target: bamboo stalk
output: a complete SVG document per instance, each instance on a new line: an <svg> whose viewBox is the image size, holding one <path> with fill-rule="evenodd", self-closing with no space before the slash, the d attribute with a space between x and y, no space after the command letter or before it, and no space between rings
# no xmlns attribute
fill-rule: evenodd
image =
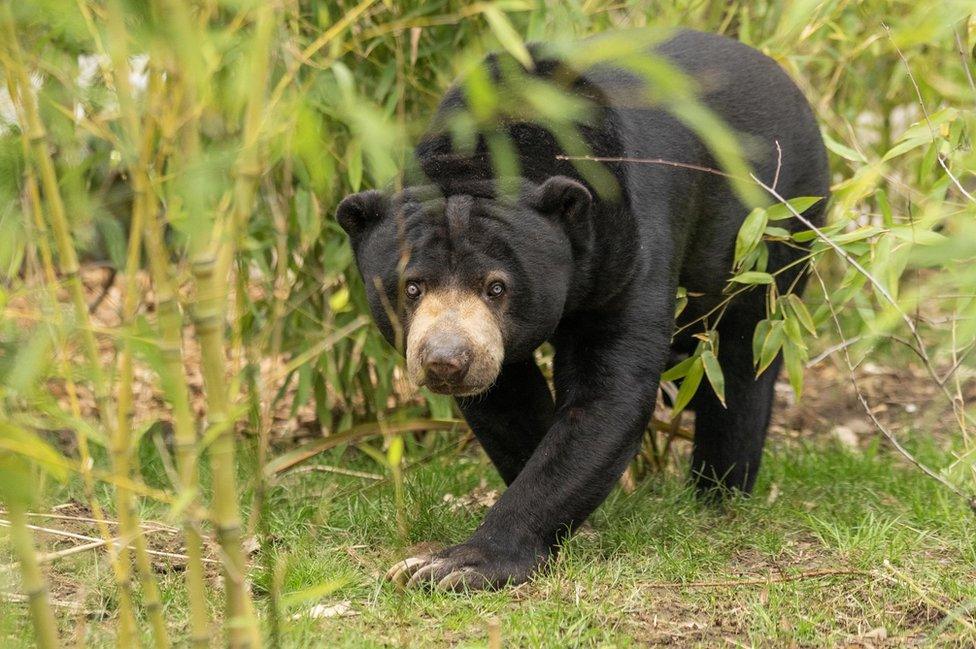
<svg viewBox="0 0 976 649"><path fill-rule="evenodd" d="M156 210L155 196L152 190L149 174L155 135L155 123L149 115L140 134L139 118L129 80L128 58L125 46L127 35L122 19L122 8L115 2L109 12L109 20L113 81L131 147L138 147L138 152L125 155L133 185L134 195L125 268L122 313L122 327L132 327L140 303L137 278L141 260L142 234L147 214ZM170 646L159 589L147 551L146 539L139 525L132 492L118 485L115 492L121 534L133 543L135 563L145 608L149 617L156 649L165 649ZM131 336L124 336L119 362L119 378L116 425L110 449L116 474L126 478L131 475L132 437L131 424L133 397L134 366ZM162 86L161 75L154 69L150 76L149 96L146 101L150 108ZM120 549L120 565L125 572L131 569L126 547L123 543Z"/></svg>
<svg viewBox="0 0 976 649"><path fill-rule="evenodd" d="M37 557L27 524L26 511L23 504L16 502L16 498L11 498L8 504L11 527L11 542L21 567L24 594L28 599L37 646L43 649L51 649L60 646L55 618L48 599L47 585L37 561Z"/></svg>
<svg viewBox="0 0 976 649"><path fill-rule="evenodd" d="M198 247L191 265L196 287L196 297L193 313L195 328L201 347L201 357L210 427L219 431L209 449L212 467L214 495L212 509L218 540L224 555L224 570L228 623L228 641L231 647L260 646L260 638L246 580L247 566L242 544L242 532L235 473L235 435L225 374L224 330L227 288L231 265L236 249L236 241L253 207L256 179L261 169L259 140L269 66L269 57L274 14L272 5L264 3L257 6L254 41L251 53L250 91L245 111L242 150L234 171L233 201L223 238L212 241L217 246Z"/></svg>
<svg viewBox="0 0 976 649"><path fill-rule="evenodd" d="M257 470L249 531L253 530L260 534L263 543L267 542L271 534L268 523L267 495L270 479L263 469L268 460L275 399L272 391L268 392L261 373L257 345L249 347L249 362L255 369L255 380L250 394L260 412L258 427ZM275 231L275 246L276 260L273 289L273 301L270 319L272 324L267 354L272 364L272 374L278 369L283 339L284 312L288 293L287 279L288 259L288 243L287 218L280 207L272 203L270 207ZM269 645L276 648L281 646L282 613L279 589L280 572L276 554L272 552L265 552L265 568L271 576L272 586L269 591L268 608ZM290 187L290 178L286 167L284 187ZM263 406L260 399L263 394L264 398Z"/></svg>
<svg viewBox="0 0 976 649"><path fill-rule="evenodd" d="M245 576L247 568L243 550L240 514L237 500L234 427L231 418L224 373L225 369L223 296L215 292L214 265L212 259L199 259L193 263L193 273L197 287L197 298L193 313L194 322L201 349L201 361L207 400L208 423L211 428L219 430L209 449L213 478L213 502L211 507L218 540L223 553L229 645L233 647L247 647L252 645L252 636L256 636L256 627L249 630L253 625Z"/></svg>
<svg viewBox="0 0 976 649"><path fill-rule="evenodd" d="M6 46L5 66L15 105L22 122L22 131L30 149L29 162L39 176L57 250L60 272L65 276L89 365L100 419L108 431L114 428L109 405L108 387L101 365L97 343L91 323L73 241L52 158L48 149L47 136L24 64L9 0L0 2L0 25ZM130 584L117 554L112 552L111 563L118 586L118 643L129 647L135 639L135 618L131 601ZM95 518L99 520L99 533L107 540L111 538L102 510L95 496L92 461L86 436L80 433L77 437L81 461L80 465L85 489ZM81 417L77 401L72 389L70 393L75 417ZM65 372L65 379L71 384L70 372Z"/></svg>
<svg viewBox="0 0 976 649"><path fill-rule="evenodd" d="M257 10L254 42L251 54L251 61L249 93L245 110L242 148L234 170L234 195L228 227L223 241L219 241L214 276L224 292L231 265L237 246L237 241L252 210L257 181L262 169L261 152L259 145L269 72L270 50L274 13L271 3L262 3Z"/></svg>
<svg viewBox="0 0 976 649"><path fill-rule="evenodd" d="M165 240L164 222L154 210L147 214L145 239L146 253L156 294L157 327L160 334L159 347L163 361L163 390L172 412L176 462L180 489L185 494L194 494L182 518L187 557L186 581L190 608L190 644L197 649L209 647L211 643L211 626L204 569L202 520L195 505L199 489L198 470L198 425L191 407L189 386L185 371L183 345L183 318ZM191 44L198 42L198 27L206 23L205 17L196 22L192 19L185 4L179 0L156 0L152 9L160 24L171 32L154 44L154 55L166 69L171 100L166 104L169 109L160 116L160 164L168 159L170 179L186 170L186 161L196 162L199 148L198 109L195 99L202 82L199 73L204 67L199 57L200 51ZM167 199L167 212L179 212L183 198L177 193L172 193ZM182 133L181 146L176 147L176 137ZM184 50L174 50L173 43L180 43ZM182 65L184 59L190 59L189 65Z"/></svg>
<svg viewBox="0 0 976 649"><path fill-rule="evenodd" d="M257 150L268 64L267 58L271 36L273 12L269 5L259 5L256 10L257 15L251 72L252 90L246 111L242 153L235 169L233 211L225 223L216 223L228 237L212 236L210 241L191 240L192 266L195 288L195 298L192 311L196 335L200 345L209 427L215 434L209 449L213 479L212 515L222 553L226 598L228 641L232 647L259 646L260 639L246 580L246 563L242 545L242 534L235 474L234 432L225 373L226 360L224 339L226 288L239 226L250 212L254 189L254 179L261 168ZM181 151L185 160L196 162L199 153L196 95L202 83L199 75L201 65L185 65L190 82L182 84L187 121L184 127ZM195 28L182 3L170 0L161 3L176 30L182 32L192 41ZM186 201L189 219L203 219L197 201ZM173 52L175 59L196 57L195 53Z"/></svg>
<svg viewBox="0 0 976 649"><path fill-rule="evenodd" d="M196 493L198 489L197 425L190 404L189 388L184 368L182 340L183 320L169 266L169 256L164 241L164 226L154 210L147 214L145 238L146 252L156 294L157 320L160 337L159 346L163 361L163 375L164 392L172 411L176 462L181 492ZM188 556L186 578L190 609L191 645L200 649L210 645L210 625L203 568L201 522L190 507L183 515L183 529ZM161 117L161 130L164 143L171 143L178 127L178 118L169 112Z"/></svg>

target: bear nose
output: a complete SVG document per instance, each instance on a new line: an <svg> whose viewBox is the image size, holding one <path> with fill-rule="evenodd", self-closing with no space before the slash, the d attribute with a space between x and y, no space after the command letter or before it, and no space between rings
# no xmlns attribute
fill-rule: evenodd
<svg viewBox="0 0 976 649"><path fill-rule="evenodd" d="M424 361L425 376L437 383L456 384L461 382L469 369L471 361L471 353L468 345L460 337L450 336L429 342Z"/></svg>

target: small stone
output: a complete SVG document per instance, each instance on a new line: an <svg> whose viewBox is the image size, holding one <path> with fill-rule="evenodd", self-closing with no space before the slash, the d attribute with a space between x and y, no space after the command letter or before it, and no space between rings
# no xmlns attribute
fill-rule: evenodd
<svg viewBox="0 0 976 649"><path fill-rule="evenodd" d="M864 638L883 640L887 639L887 632L885 627L878 627L869 631L862 636Z"/></svg>
<svg viewBox="0 0 976 649"><path fill-rule="evenodd" d="M844 424L847 427L857 435L863 435L870 434L874 430L873 425L870 421L862 417L848 419Z"/></svg>
<svg viewBox="0 0 976 649"><path fill-rule="evenodd" d="M314 606L307 612L307 616L314 619L322 618L349 617L358 615L358 612L353 609L350 601L342 601L332 605L318 604ZM300 619L303 615L299 613L292 616L292 619Z"/></svg>
<svg viewBox="0 0 976 649"><path fill-rule="evenodd" d="M831 431L831 436L843 446L854 451L858 449L858 437L851 428L845 425L837 425Z"/></svg>

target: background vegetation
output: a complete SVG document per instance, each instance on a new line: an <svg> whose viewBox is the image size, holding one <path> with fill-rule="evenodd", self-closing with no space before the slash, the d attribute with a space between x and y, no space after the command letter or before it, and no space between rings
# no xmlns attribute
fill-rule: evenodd
<svg viewBox="0 0 976 649"><path fill-rule="evenodd" d="M0 628L5 642L209 645L223 636L234 646L318 643L324 634L348 644L424 642L423 632L442 642L495 641L496 633L521 644L722 640L693 626L662 632L657 618L695 625L730 602L709 589L709 571L736 562L766 570L773 556L795 571L731 586L748 590L727 635L745 643L774 639L820 644L895 633L971 643L975 554L969 517L976 491L976 442L971 405L976 334L976 151L976 15L968 1L784 1L359 2L206 0L36 0L27 4L1 0L0 19L0 494L5 541ZM817 269L804 305L775 295L754 347L760 365L782 350L794 390L802 392L805 365L829 358L837 370L828 389L850 388L879 440L862 455L788 440L774 446L759 499L733 507L731 523L697 507L681 488L683 422L663 411L624 487L605 508L605 532L575 540L555 575L516 593L480 595L471 601L394 592L373 574L414 542L463 538L496 483L478 484L490 472L471 450L450 402L407 385L399 357L372 328L346 240L331 215L345 193L395 183L444 88L488 51L503 49L522 58L524 41L566 42L612 28L671 28L677 25L727 34L765 51L787 69L813 103L832 154L835 184L828 228L799 235L813 241ZM740 236L736 289L764 290L763 240L785 236L777 221L795 216L780 197L758 193L780 204L754 212ZM690 392L706 377L719 390L707 334L697 357L671 374ZM837 600L816 571L889 585ZM910 368L880 394L860 381L871 366ZM879 409L881 403L914 404L904 439ZM801 492L775 496L789 482L821 495L812 508ZM671 600L651 595L678 582L692 585ZM446 507L441 496L472 490L458 507ZM704 137L721 142L721 129L699 121ZM805 542L828 568L809 566ZM368 612L338 605L366 599Z"/></svg>

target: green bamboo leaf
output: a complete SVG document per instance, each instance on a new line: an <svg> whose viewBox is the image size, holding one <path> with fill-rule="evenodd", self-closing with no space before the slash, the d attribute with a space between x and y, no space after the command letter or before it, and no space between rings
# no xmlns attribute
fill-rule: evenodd
<svg viewBox="0 0 976 649"><path fill-rule="evenodd" d="M743 284L771 284L774 280L773 276L767 272L750 271L742 273L732 278L730 281Z"/></svg>
<svg viewBox="0 0 976 649"><path fill-rule="evenodd" d="M929 246L943 244L948 241L948 237L938 232L917 226L905 225L890 227L890 232L896 237L901 240L920 245Z"/></svg>
<svg viewBox="0 0 976 649"><path fill-rule="evenodd" d="M767 226L764 232L764 237L782 240L789 240L793 234L790 231L780 227L774 226Z"/></svg>
<svg viewBox="0 0 976 649"><path fill-rule="evenodd" d="M534 65L531 55L520 36L508 18L498 7L491 5L483 5L482 11L492 31L499 42L509 53L527 69L532 69Z"/></svg>
<svg viewBox="0 0 976 649"><path fill-rule="evenodd" d="M687 290L683 287L678 286L676 293L675 314L675 319L677 319L687 306L688 300ZM0 303L0 308L2 308L2 303Z"/></svg>
<svg viewBox="0 0 976 649"><path fill-rule="evenodd" d="M93 220L96 228L104 244L110 259L115 267L119 269L124 268L126 260L126 252L127 246L126 235L119 220L109 215L99 215Z"/></svg>
<svg viewBox="0 0 976 649"><path fill-rule="evenodd" d="M810 334L817 336L816 326L807 308L800 298L795 294L791 293L786 296L788 303L799 321Z"/></svg>
<svg viewBox="0 0 976 649"><path fill-rule="evenodd" d="M701 357L692 357L693 363L682 381L673 405L672 412L674 414L680 413L688 404L697 391L704 373L703 363Z"/></svg>
<svg viewBox="0 0 976 649"><path fill-rule="evenodd" d="M875 193L875 199L879 209L882 214L883 222L886 227L891 227L894 223L893 213L886 192L882 189L878 189Z"/></svg>
<svg viewBox="0 0 976 649"><path fill-rule="evenodd" d="M363 157L361 144L359 140L353 140L349 145L346 152L347 176L352 191L357 192L360 190L363 172Z"/></svg>
<svg viewBox="0 0 976 649"><path fill-rule="evenodd" d="M762 208L755 208L749 214L743 222L738 232L736 240L734 258L734 263L738 267L747 254L752 251L759 242L766 227L768 218L766 210Z"/></svg>
<svg viewBox="0 0 976 649"><path fill-rule="evenodd" d="M310 191L300 188L295 192L294 212L301 239L303 245L307 245L320 236L322 231L321 212L314 196Z"/></svg>
<svg viewBox="0 0 976 649"><path fill-rule="evenodd" d="M783 321L784 325L784 331L787 338L799 347L805 347L800 324L799 319L795 317L791 317L789 313L784 313L784 317Z"/></svg>
<svg viewBox="0 0 976 649"><path fill-rule="evenodd" d="M790 340L783 347L783 352L784 362L790 383L797 397L801 396L803 388L804 372L804 368L806 360L806 351L794 345Z"/></svg>
<svg viewBox="0 0 976 649"><path fill-rule="evenodd" d="M852 148L842 144L831 137L828 133L824 132L823 137L824 143L829 150L840 157L852 162L867 163L867 159L859 152Z"/></svg>
<svg viewBox="0 0 976 649"><path fill-rule="evenodd" d="M8 451L24 460L34 462L52 476L62 482L67 479L66 459L53 447L34 432L8 421L0 421L0 451ZM1 487L4 480L0 480Z"/></svg>
<svg viewBox="0 0 976 649"><path fill-rule="evenodd" d="M777 203L767 208L768 221L776 221L790 218L794 218L794 212L801 214L822 200L822 197L810 196L791 198L784 203Z"/></svg>
<svg viewBox="0 0 976 649"><path fill-rule="evenodd" d="M282 598L282 604L284 608L291 608L303 603L319 600L341 589L350 583L351 579L347 577L343 577L318 584L296 591L285 593Z"/></svg>
<svg viewBox="0 0 976 649"><path fill-rule="evenodd" d="M848 244L864 240L877 235L883 231L881 228L871 225L859 227L853 231L831 238L833 242L839 245Z"/></svg>
<svg viewBox="0 0 976 649"><path fill-rule="evenodd" d="M784 330L784 325L782 320L777 320L772 322L770 329L764 340L761 348L757 370L757 376L761 375L775 359L781 348L784 342L785 337Z"/></svg>
<svg viewBox="0 0 976 649"><path fill-rule="evenodd" d="M689 370L696 360L694 355L683 360L663 373L660 378L661 381L673 381L686 376Z"/></svg>
<svg viewBox="0 0 976 649"><path fill-rule="evenodd" d="M901 142L888 151L882 158L882 162L887 162L906 153L922 146L932 141L931 135L924 135L922 136L910 138Z"/></svg>
<svg viewBox="0 0 976 649"><path fill-rule="evenodd" d="M30 391L44 374L52 358L51 349L54 343L49 327L37 327L27 341L21 345L15 356L12 366L4 381L7 387L16 392L23 393Z"/></svg>
<svg viewBox="0 0 976 649"><path fill-rule="evenodd" d="M720 402L725 406L725 381L722 369L718 360L711 350L706 350L701 356L706 376Z"/></svg>
<svg viewBox="0 0 976 649"><path fill-rule="evenodd" d="M424 396L427 402L431 418L435 420L450 420L454 418L453 405L454 401L452 397L433 393L428 390L423 390Z"/></svg>
<svg viewBox="0 0 976 649"><path fill-rule="evenodd" d="M752 343L753 360L754 365L758 366L761 356L761 352L763 344L771 329L772 320L764 319L757 324L755 328Z"/></svg>

